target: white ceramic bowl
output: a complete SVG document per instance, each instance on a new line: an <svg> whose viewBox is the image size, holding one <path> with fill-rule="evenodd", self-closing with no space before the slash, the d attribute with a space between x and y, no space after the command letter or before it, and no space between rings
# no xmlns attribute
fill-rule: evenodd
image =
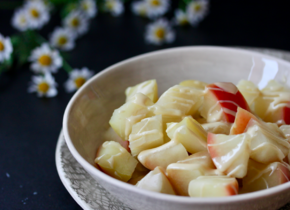
<svg viewBox="0 0 290 210"><path fill-rule="evenodd" d="M290 71L290 63L265 55L249 51L218 47L182 47L149 53L126 60L110 67L97 74L84 85L72 98L66 108L63 121L64 136L69 149L76 160L83 166L85 170L116 198L134 209L145 210L172 210L183 209L187 210L198 209L233 209L237 210L252 209L277 209L290 201L290 182L269 189L251 193L229 197L215 198L194 198L161 194L140 189L111 177L93 167L97 149L103 142L101 135L104 130L108 128L108 123L113 111L124 103L125 99L124 91L128 87L149 79L157 79L159 94L183 80L192 79L201 80L210 83L220 81L228 81L236 83L241 79L250 79L262 88L269 79L286 80Z"/></svg>

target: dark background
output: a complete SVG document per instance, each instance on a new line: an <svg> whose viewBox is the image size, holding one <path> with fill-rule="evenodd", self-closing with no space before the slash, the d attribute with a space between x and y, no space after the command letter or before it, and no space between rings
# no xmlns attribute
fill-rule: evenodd
<svg viewBox="0 0 290 210"><path fill-rule="evenodd" d="M33 74L27 64L19 69L13 69L0 76L0 209L81 209L68 193L61 182L57 173L55 163L55 150L58 136L62 126L62 119L65 108L72 94L68 94L64 91L63 84L67 78L65 71L61 70L54 76L59 85L59 94L54 98L49 99L39 98L34 94L27 93L28 84ZM176 27L176 41L171 45L156 46L144 44L144 31L148 21L133 15L127 5L126 11L121 17L115 18L107 14L100 14L91 21L89 32L77 41L76 46L70 53L70 57L68 61L73 68L80 68L84 66L97 72L115 63L140 54L152 51L171 47L191 45L245 46L280 49L290 51L289 8L285 1L228 0L230 1L211 0L210 13L200 25L196 28L189 27L185 28ZM4 10L0 8L0 31L5 37L17 32L10 25L13 10ZM40 31L46 37L55 27L60 25L60 17L56 12L48 24Z"/></svg>

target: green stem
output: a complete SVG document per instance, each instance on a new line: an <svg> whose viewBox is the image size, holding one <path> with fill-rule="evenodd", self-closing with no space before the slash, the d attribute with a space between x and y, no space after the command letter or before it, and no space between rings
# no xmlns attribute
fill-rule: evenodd
<svg viewBox="0 0 290 210"><path fill-rule="evenodd" d="M70 73L73 69L63 58L63 69L68 73Z"/></svg>

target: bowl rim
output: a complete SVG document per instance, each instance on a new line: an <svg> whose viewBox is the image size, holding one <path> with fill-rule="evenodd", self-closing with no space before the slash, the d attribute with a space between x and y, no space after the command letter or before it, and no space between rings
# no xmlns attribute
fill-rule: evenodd
<svg viewBox="0 0 290 210"><path fill-rule="evenodd" d="M212 197L208 198L198 197L191 197L171 195L154 192L138 188L133 185L120 181L104 173L93 166L82 157L78 152L74 146L71 140L68 130L68 121L70 110L72 109L74 102L84 91L90 84L93 81L117 67L127 64L131 62L151 56L166 53L170 53L175 51L179 51L194 50L192 51L206 50L210 51L213 50L228 51L228 52L245 54L272 59L277 61L277 62L290 67L290 62L271 56L261 53L252 51L247 49L243 49L231 47L209 46L185 46L183 47L177 47L164 49L146 53L135 56L116 63L106 68L95 75L86 82L73 96L70 100L66 107L63 117L63 132L66 143L69 149L73 156L86 170L95 175L104 181L116 186L116 187L123 188L134 193L138 193L138 194L152 198L161 200L166 201L170 200L172 202L186 204L213 204L232 203L244 201L255 200L259 198L263 198L277 194L290 189L290 182L286 183L264 190L232 196L220 197L216 198Z"/></svg>

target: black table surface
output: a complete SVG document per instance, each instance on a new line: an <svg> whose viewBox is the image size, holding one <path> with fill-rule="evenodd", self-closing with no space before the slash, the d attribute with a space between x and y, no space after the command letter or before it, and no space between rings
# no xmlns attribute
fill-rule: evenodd
<svg viewBox="0 0 290 210"><path fill-rule="evenodd" d="M29 69L29 65L25 65L21 68L8 71L0 76L0 209L81 209L66 190L59 178L55 164L55 152L57 139L62 126L62 119L65 108L73 94L66 93L63 88L63 84L68 75L61 69L55 76L59 86L59 93L56 97L48 99L35 97L36 95L27 93L28 84L33 74ZM96 73L115 63L140 54L166 48L191 45L246 46L279 49L290 51L289 13L286 1L255 1L245 0L225 1L211 0L210 15L196 28L182 28L176 27L176 39L174 43L161 46L156 46L145 44L144 39L145 26L149 21L133 15L128 6L125 13L121 17L115 18L107 14L100 14L91 21L89 32L77 41L77 45L70 53L69 63L75 68L86 66ZM4 10L0 8L0 32L7 37L17 32L9 25L13 10ZM51 20L40 32L46 37L52 31L54 27L60 25L60 19L56 13Z"/></svg>

